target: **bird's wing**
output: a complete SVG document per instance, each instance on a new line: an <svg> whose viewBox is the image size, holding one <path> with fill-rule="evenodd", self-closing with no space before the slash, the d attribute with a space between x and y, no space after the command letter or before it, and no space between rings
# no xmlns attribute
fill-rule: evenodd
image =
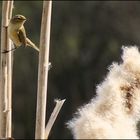
<svg viewBox="0 0 140 140"><path fill-rule="evenodd" d="M26 33L24 27L23 28L19 30L18 35L20 42L25 46L27 46L26 35Z"/></svg>

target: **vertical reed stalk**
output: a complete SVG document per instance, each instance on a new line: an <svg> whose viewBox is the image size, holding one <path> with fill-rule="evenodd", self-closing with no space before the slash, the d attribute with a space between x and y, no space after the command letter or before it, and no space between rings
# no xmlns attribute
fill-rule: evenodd
<svg viewBox="0 0 140 140"><path fill-rule="evenodd" d="M6 130L6 137L11 137L12 135L12 79L13 63L13 52L11 51L7 54L7 75L8 73L7 78L7 91L8 89L7 93L8 97L7 95L7 115ZM10 20L12 16L13 4L14 1L10 0L12 1L9 1L9 13L8 17ZM7 45L8 50L11 50L13 48L14 48L12 41L8 38L8 47Z"/></svg>
<svg viewBox="0 0 140 140"><path fill-rule="evenodd" d="M43 5L42 20L41 27L40 44L39 62L38 75L38 85L37 98L37 102L36 119L36 123L35 138L38 139L44 139L45 137L45 123L46 111L47 93L48 74L49 66L49 55L50 37L51 19L51 13L52 5L52 1L43 1Z"/></svg>
<svg viewBox="0 0 140 140"><path fill-rule="evenodd" d="M12 57L11 52L7 53L1 53L0 70L0 138L11 137L12 128L11 117L11 108L12 102L11 104L12 96L12 65L11 61ZM1 52L3 51L11 48L11 44L9 39L8 38L7 31L7 27L10 19L12 15L13 1L3 1L2 4L2 15L1 32Z"/></svg>

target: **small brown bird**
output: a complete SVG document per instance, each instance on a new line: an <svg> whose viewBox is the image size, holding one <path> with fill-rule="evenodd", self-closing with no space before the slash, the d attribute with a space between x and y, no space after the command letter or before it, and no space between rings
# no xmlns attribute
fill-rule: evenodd
<svg viewBox="0 0 140 140"><path fill-rule="evenodd" d="M26 32L24 26L24 24L26 20L26 18L22 15L15 15L10 21L8 27L8 35L11 40L12 40L15 45L15 48L11 50L13 50L17 48L22 45L24 46L28 46L33 48L37 50L38 52L39 50L39 49L28 37L27 39ZM7 52L9 52L8 50Z"/></svg>

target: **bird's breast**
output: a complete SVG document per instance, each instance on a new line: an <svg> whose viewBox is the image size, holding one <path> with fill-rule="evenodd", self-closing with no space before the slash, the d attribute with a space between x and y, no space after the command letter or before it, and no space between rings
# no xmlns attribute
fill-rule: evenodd
<svg viewBox="0 0 140 140"><path fill-rule="evenodd" d="M14 26L13 28L11 24L9 27L8 25L8 33L9 37L17 47L22 45L22 44L19 39L18 34L18 32L15 28L14 30Z"/></svg>

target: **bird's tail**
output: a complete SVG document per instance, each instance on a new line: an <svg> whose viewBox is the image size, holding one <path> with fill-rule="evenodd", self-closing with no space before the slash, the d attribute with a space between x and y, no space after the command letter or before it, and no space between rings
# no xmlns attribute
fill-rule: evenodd
<svg viewBox="0 0 140 140"><path fill-rule="evenodd" d="M28 38L26 38L27 44L27 46L29 46L33 48L39 52L40 51L38 47Z"/></svg>

